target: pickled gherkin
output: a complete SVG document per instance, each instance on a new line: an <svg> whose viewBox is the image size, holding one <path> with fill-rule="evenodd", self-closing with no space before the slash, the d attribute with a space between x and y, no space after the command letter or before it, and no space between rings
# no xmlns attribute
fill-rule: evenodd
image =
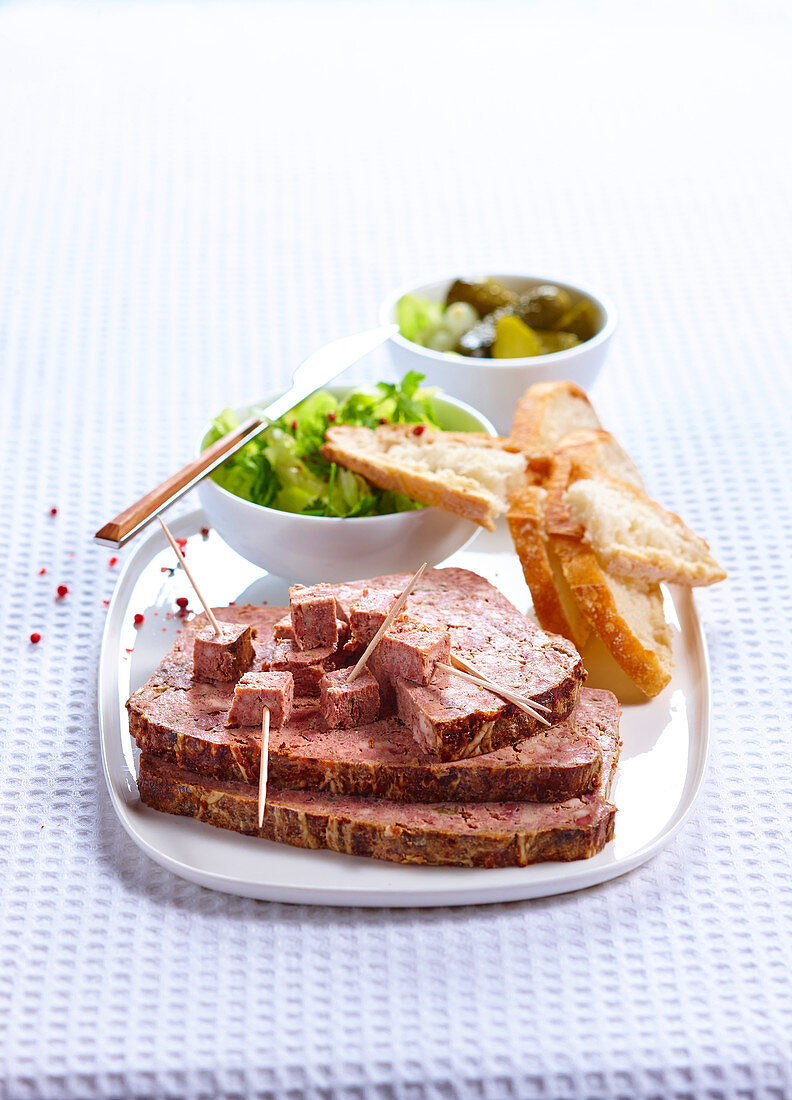
<svg viewBox="0 0 792 1100"><path fill-rule="evenodd" d="M581 341L575 334L561 331L557 332L542 330L536 330L536 334L542 346L543 354L547 354L562 351L579 345Z"/></svg>
<svg viewBox="0 0 792 1100"><path fill-rule="evenodd" d="M572 309L572 299L567 291L554 285L541 285L532 288L521 296L515 308L515 313L525 324L534 329L553 330L558 328L560 320Z"/></svg>
<svg viewBox="0 0 792 1100"><path fill-rule="evenodd" d="M597 310L591 301L581 298L569 311L562 316L557 325L551 326L557 330L574 334L582 342L590 339L597 333Z"/></svg>
<svg viewBox="0 0 792 1100"><path fill-rule="evenodd" d="M452 285L446 297L446 307L456 302L465 302L471 305L477 311L481 318L485 318L498 309L516 304L518 300L518 295L496 280L490 279L480 282L469 282L458 278Z"/></svg>

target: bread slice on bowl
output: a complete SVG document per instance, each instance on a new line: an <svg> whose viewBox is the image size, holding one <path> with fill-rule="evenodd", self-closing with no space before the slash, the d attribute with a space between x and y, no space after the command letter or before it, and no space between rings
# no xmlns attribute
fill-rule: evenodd
<svg viewBox="0 0 792 1100"><path fill-rule="evenodd" d="M573 480L565 492L566 505L571 521L584 527L583 538L609 572L618 576L654 582L665 581L687 586L706 586L725 579L727 574L713 557L705 540L694 533L678 515L662 507L640 489L623 481L598 476Z"/></svg>
<svg viewBox="0 0 792 1100"><path fill-rule="evenodd" d="M401 493L424 504L436 506L469 519L492 531L496 518L507 510L509 496L523 485L526 474L526 458L509 441L476 433L445 432L420 425L381 425L375 429L341 425L328 428L321 452L324 457L361 475L377 487Z"/></svg>

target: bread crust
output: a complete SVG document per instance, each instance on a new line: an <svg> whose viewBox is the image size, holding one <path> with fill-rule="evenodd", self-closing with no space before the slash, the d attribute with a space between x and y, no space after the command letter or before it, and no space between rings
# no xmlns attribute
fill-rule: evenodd
<svg viewBox="0 0 792 1100"><path fill-rule="evenodd" d="M510 531L532 598L535 613L540 624L546 631L566 636L580 649L585 645L590 632L586 621L574 605L566 609L558 585L564 579L556 575L553 566L554 551L548 546L543 524L543 509L547 491L537 486L527 486L514 499L507 515Z"/></svg>
<svg viewBox="0 0 792 1100"><path fill-rule="evenodd" d="M626 674L649 697L657 696L670 680L673 659L670 627L664 624L662 594L658 585L617 579L609 576L599 563L593 551L581 541L562 535L553 535L550 541L561 562L564 575L582 612L597 635ZM658 622L654 649L646 647L617 605L616 590L619 584L630 585L633 597L644 603L647 615Z"/></svg>

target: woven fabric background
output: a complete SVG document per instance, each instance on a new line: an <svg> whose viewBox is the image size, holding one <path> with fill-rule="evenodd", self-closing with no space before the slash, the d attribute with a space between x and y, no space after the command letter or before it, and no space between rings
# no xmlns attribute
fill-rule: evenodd
<svg viewBox="0 0 792 1100"><path fill-rule="evenodd" d="M0 1098L271 1098L279 1100L580 1100L682 1098L781 1100L792 1095L792 771L790 674L792 401L792 237L789 123L791 24L786 3L460 3L11 3L0 7L0 922ZM158 868L121 832L103 788L95 716L98 646L115 570L89 537L102 521L182 463L208 413L282 383L305 353L327 340L372 324L379 301L395 284L468 268L556 273L607 292L621 307L618 340L594 394L601 415L640 462L656 495L708 536L731 579L697 598L712 653L715 743L708 780L694 817L665 852L631 875L585 892L533 903L433 911L325 910L259 903L198 889Z"/></svg>

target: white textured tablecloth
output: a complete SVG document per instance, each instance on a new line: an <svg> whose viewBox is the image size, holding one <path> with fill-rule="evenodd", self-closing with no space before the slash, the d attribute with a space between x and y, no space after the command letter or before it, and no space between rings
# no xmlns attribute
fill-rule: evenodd
<svg viewBox="0 0 792 1100"><path fill-rule="evenodd" d="M11 5L0 7L0 624L0 1097L268 1097L292 1100L775 1098L792 1096L792 775L790 670L792 402L789 16L784 5L560 3L382 3ZM98 645L115 571L88 537L102 521L181 463L208 413L283 381L304 354L326 340L372 324L382 295L410 278L468 268L562 274L610 294L621 308L621 332L594 396L603 419L637 457L656 495L708 536L731 579L698 599L713 657L715 748L696 815L667 850L635 873L590 891L533 903L439 911L336 911L257 903L196 888L151 863L120 830L103 787L94 710Z"/></svg>

